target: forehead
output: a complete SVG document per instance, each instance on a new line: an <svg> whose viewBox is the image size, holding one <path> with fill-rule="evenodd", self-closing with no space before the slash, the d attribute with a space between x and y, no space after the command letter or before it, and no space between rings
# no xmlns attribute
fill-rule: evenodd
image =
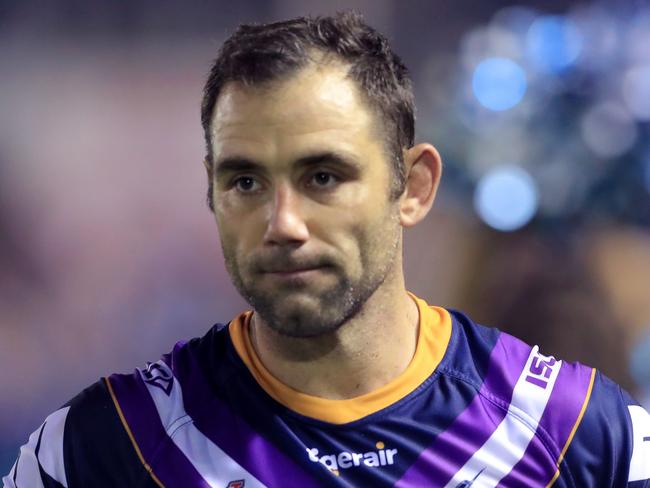
<svg viewBox="0 0 650 488"><path fill-rule="evenodd" d="M375 129L375 117L360 93L356 82L347 77L347 68L340 65L311 65L286 78L253 86L232 82L225 85L217 101L212 122L212 137L215 155L238 142L280 145L284 143L336 142L342 145L378 141L378 133Z"/></svg>

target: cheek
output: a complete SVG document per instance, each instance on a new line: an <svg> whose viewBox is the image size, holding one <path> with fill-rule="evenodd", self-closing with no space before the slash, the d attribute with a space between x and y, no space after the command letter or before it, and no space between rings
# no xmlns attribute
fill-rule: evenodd
<svg viewBox="0 0 650 488"><path fill-rule="evenodd" d="M236 249L238 253L245 253L249 251L251 247L256 245L264 231L264 226L260 220L259 212L242 212L240 207L229 207L225 205L215 206L215 215L218 229L223 246L227 246L231 250Z"/></svg>
<svg viewBox="0 0 650 488"><path fill-rule="evenodd" d="M319 228L318 233L328 242L340 251L345 259L346 265L357 272L363 272L362 268L380 259L379 257L391 252L394 248L395 237L399 227L394 210L390 211L377 202L374 206L367 206L359 207L324 218L319 219Z"/></svg>
<svg viewBox="0 0 650 488"><path fill-rule="evenodd" d="M361 246L365 249L366 259L380 259L387 254L391 254L394 252L395 242L400 234L399 217L397 210L393 206L381 208L381 211L376 211L364 221L364 225L359 226L358 231L358 238Z"/></svg>
<svg viewBox="0 0 650 488"><path fill-rule="evenodd" d="M356 182L347 184L339 191L336 194L333 201L331 202L332 206L336 207L342 212L346 212L346 216L357 213L365 213L377 203L373 201L372 194L372 189L367 182Z"/></svg>
<svg viewBox="0 0 650 488"><path fill-rule="evenodd" d="M228 261L232 261L236 256L236 243L233 239L233 237L226 229L219 225L218 233L222 251L224 258Z"/></svg>
<svg viewBox="0 0 650 488"><path fill-rule="evenodd" d="M240 269L243 260L248 253L242 247L242 237L238 231L231 225L225 224L223 221L218 223L218 230L222 253L231 274L236 269Z"/></svg>

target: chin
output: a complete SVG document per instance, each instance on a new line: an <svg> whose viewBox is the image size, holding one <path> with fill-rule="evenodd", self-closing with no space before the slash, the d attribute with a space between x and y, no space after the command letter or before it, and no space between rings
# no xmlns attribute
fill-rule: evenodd
<svg viewBox="0 0 650 488"><path fill-rule="evenodd" d="M336 331L343 323L344 319L338 316L333 316L331 309L327 310L318 303L310 302L312 303L285 303L284 306L276 307L272 310L257 310L268 326L277 333L285 336L297 338L311 338L326 335Z"/></svg>

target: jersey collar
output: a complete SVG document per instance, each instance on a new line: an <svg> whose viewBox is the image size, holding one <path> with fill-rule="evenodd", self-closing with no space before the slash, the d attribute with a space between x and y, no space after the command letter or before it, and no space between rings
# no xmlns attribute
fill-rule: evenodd
<svg viewBox="0 0 650 488"><path fill-rule="evenodd" d="M252 312L248 311L240 315L229 324L229 334L236 351L257 382L270 396L283 405L302 415L335 424L342 424L355 421L379 411L397 402L413 391L433 373L445 354L451 335L451 318L445 308L430 306L422 299L410 294L417 305L419 314L419 326L416 350L411 362L405 371L395 379L378 389L354 398L342 400L333 400L305 394L282 383L265 368L255 351L250 338L249 329Z"/></svg>

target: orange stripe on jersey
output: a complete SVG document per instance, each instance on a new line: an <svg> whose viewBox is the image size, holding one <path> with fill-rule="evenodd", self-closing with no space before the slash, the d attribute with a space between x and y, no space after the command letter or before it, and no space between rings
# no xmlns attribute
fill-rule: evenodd
<svg viewBox="0 0 650 488"><path fill-rule="evenodd" d="M137 455L146 471L148 472L155 483L161 488L165 488L161 481L155 475L151 467L145 460L137 443L125 418L111 384L109 378L105 377L104 380L116 409L121 422L135 450Z"/></svg>
<svg viewBox="0 0 650 488"><path fill-rule="evenodd" d="M425 301L409 294L417 305L419 313L419 327L416 351L407 369L396 378L381 388L358 397L342 400L333 400L309 395L298 391L282 383L265 368L255 351L250 338L249 329L252 312L243 313L229 324L229 332L231 340L238 354L258 383L272 398L296 412L309 417L336 424L343 424L358 420L393 404L413 391L433 373L445 354L451 335L451 318L448 312L440 307L430 307Z"/></svg>
<svg viewBox="0 0 650 488"><path fill-rule="evenodd" d="M582 420L590 399L595 379L596 370L592 369L589 387L579 415L565 444L561 452L557 462L557 469L552 479L545 487L548 488L553 485L559 476L560 472L560 466L576 432Z"/></svg>

